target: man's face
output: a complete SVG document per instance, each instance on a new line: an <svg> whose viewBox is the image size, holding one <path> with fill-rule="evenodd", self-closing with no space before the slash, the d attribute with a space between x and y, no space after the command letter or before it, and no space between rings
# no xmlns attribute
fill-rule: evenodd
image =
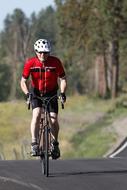
<svg viewBox="0 0 127 190"><path fill-rule="evenodd" d="M41 62L46 61L49 55L49 52L36 52L36 54L38 58Z"/></svg>

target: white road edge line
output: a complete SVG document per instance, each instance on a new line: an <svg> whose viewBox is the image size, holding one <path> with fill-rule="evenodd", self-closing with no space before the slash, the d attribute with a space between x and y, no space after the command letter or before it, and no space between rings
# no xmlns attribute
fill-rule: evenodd
<svg viewBox="0 0 127 190"><path fill-rule="evenodd" d="M108 156L111 158L112 158L118 154L122 151L127 147L127 141L125 144L124 143L122 147L121 147L116 151L110 155Z"/></svg>

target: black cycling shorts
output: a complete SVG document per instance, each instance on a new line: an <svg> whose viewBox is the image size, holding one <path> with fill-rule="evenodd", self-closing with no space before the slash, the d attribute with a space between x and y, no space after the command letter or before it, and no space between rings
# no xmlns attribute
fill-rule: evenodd
<svg viewBox="0 0 127 190"><path fill-rule="evenodd" d="M32 109L39 107L42 107L42 101L40 99L36 98L36 96L40 96L40 92L36 89L32 88L31 90L32 96L32 100L31 105L32 103ZM55 98L51 99L49 103L47 109L48 107L48 111L49 113L52 112L59 114L58 113L58 101L56 96ZM49 99L53 96L57 95L57 91L56 90L52 92L50 92L44 95L44 97L48 97Z"/></svg>

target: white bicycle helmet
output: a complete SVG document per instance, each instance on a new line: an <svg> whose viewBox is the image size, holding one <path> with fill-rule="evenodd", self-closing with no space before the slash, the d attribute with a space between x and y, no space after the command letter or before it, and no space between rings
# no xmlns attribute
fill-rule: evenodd
<svg viewBox="0 0 127 190"><path fill-rule="evenodd" d="M38 52L50 52L51 50L50 42L48 40L44 39L40 39L36 41L34 45L34 50Z"/></svg>

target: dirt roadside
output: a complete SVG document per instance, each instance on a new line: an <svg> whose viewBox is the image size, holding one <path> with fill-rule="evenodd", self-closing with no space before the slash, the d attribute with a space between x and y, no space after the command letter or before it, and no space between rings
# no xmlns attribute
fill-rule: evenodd
<svg viewBox="0 0 127 190"><path fill-rule="evenodd" d="M127 136L127 117L122 117L117 119L113 122L114 123L107 128L110 130L112 130L116 133L117 137L117 141L111 145L110 149L108 151L104 156L105 157L113 152L121 143Z"/></svg>

